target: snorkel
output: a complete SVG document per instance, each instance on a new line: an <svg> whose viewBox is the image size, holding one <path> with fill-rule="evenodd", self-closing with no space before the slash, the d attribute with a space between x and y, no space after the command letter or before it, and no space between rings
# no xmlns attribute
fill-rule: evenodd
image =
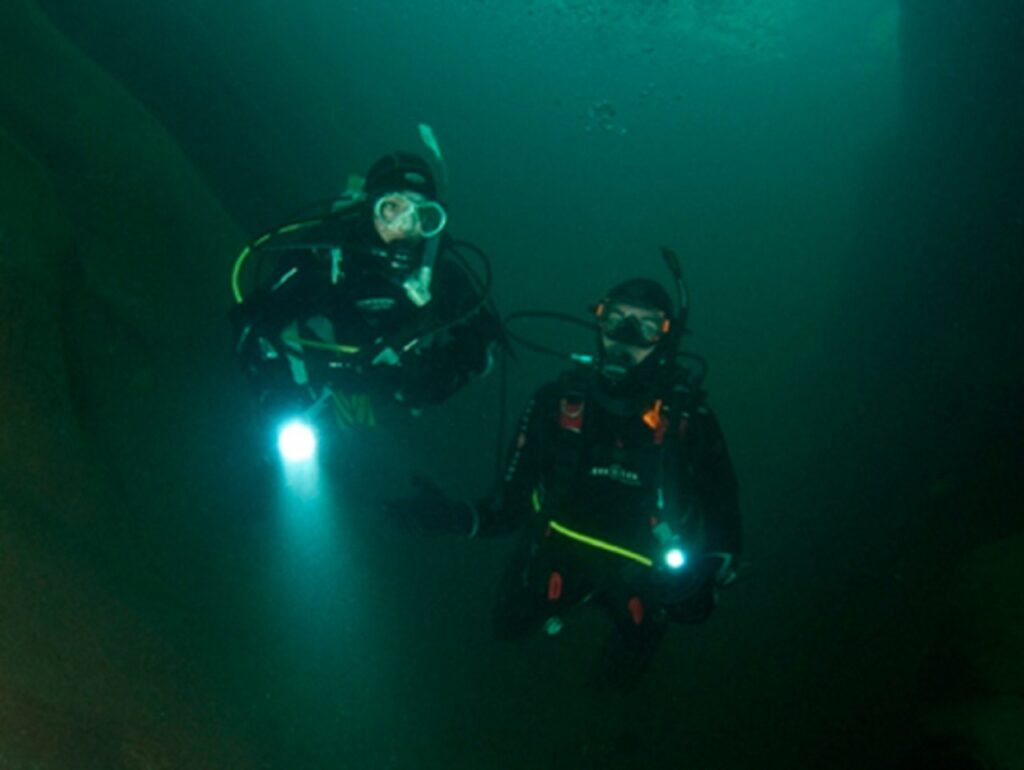
<svg viewBox="0 0 1024 770"><path fill-rule="evenodd" d="M436 203L442 212L443 220L435 232L424 239L419 269L403 283L403 288L411 302L418 307L423 307L431 301L432 297L430 289L443 230L447 220L443 207ZM440 146L432 127L424 123L419 123L418 128L421 141L430 152L438 172L439 185L438 196L439 198L448 187L448 171Z"/></svg>
<svg viewBox="0 0 1024 770"><path fill-rule="evenodd" d="M425 147L429 150L438 171L439 187L439 195L442 196L448 190L448 170L437 139L434 131L430 125L421 122L418 126L420 138Z"/></svg>
<svg viewBox="0 0 1024 770"><path fill-rule="evenodd" d="M673 278L676 290L677 302L677 311L672 321L665 347L669 355L668 360L673 362L678 357L682 336L687 332L687 324L690 307L690 298L683 271L677 254L671 249L665 246L660 247L663 259Z"/></svg>

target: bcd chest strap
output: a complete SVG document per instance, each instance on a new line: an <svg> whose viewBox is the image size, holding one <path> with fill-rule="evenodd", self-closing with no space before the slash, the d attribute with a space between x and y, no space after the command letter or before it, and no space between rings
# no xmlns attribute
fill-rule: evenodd
<svg viewBox="0 0 1024 770"><path fill-rule="evenodd" d="M546 512L564 512L575 482L582 468L590 440L596 435L596 420L591 408L593 400L588 393L590 382L577 371L563 376L558 401L557 427L549 473L546 477L541 502ZM667 397L655 398L636 418L651 443L638 449L656 448L658 453L656 488L658 514L665 506L666 466L670 448L687 440L692 410L697 406L700 393L695 394L684 380L674 385Z"/></svg>

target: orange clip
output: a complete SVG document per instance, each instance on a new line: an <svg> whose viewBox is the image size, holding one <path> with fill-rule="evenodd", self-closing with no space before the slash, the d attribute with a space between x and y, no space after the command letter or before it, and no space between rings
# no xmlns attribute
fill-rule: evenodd
<svg viewBox="0 0 1024 770"><path fill-rule="evenodd" d="M661 417L662 399L657 399L652 407L643 414L643 421L650 429L655 430L659 428L661 421Z"/></svg>

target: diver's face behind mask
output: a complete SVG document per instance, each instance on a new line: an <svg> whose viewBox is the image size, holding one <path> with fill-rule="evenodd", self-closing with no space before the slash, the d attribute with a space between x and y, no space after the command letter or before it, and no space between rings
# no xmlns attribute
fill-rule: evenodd
<svg viewBox="0 0 1024 770"><path fill-rule="evenodd" d="M603 354L602 374L613 381L626 379L629 373L642 363L652 354L669 330L669 319L663 311L642 305L623 302L612 302L605 306L599 306L597 313Z"/></svg>
<svg viewBox="0 0 1024 770"><path fill-rule="evenodd" d="M447 221L446 211L440 204L427 198L422 194L410 191L402 191L383 194L375 201L373 209L373 221L375 230L384 242L389 244L398 241L415 241L436 236L444 229Z"/></svg>

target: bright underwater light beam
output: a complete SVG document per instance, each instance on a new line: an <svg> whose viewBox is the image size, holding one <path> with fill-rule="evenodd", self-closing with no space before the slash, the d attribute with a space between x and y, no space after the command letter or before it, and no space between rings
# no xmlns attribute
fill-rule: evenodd
<svg viewBox="0 0 1024 770"><path fill-rule="evenodd" d="M677 570L685 566L687 560L685 552L681 549L677 547L674 547L665 552L664 559L666 564L670 569Z"/></svg>
<svg viewBox="0 0 1024 770"><path fill-rule="evenodd" d="M311 426L302 420L293 420L283 424L278 433L278 450L283 460L287 463L302 463L310 461L316 456L317 446L317 438Z"/></svg>

